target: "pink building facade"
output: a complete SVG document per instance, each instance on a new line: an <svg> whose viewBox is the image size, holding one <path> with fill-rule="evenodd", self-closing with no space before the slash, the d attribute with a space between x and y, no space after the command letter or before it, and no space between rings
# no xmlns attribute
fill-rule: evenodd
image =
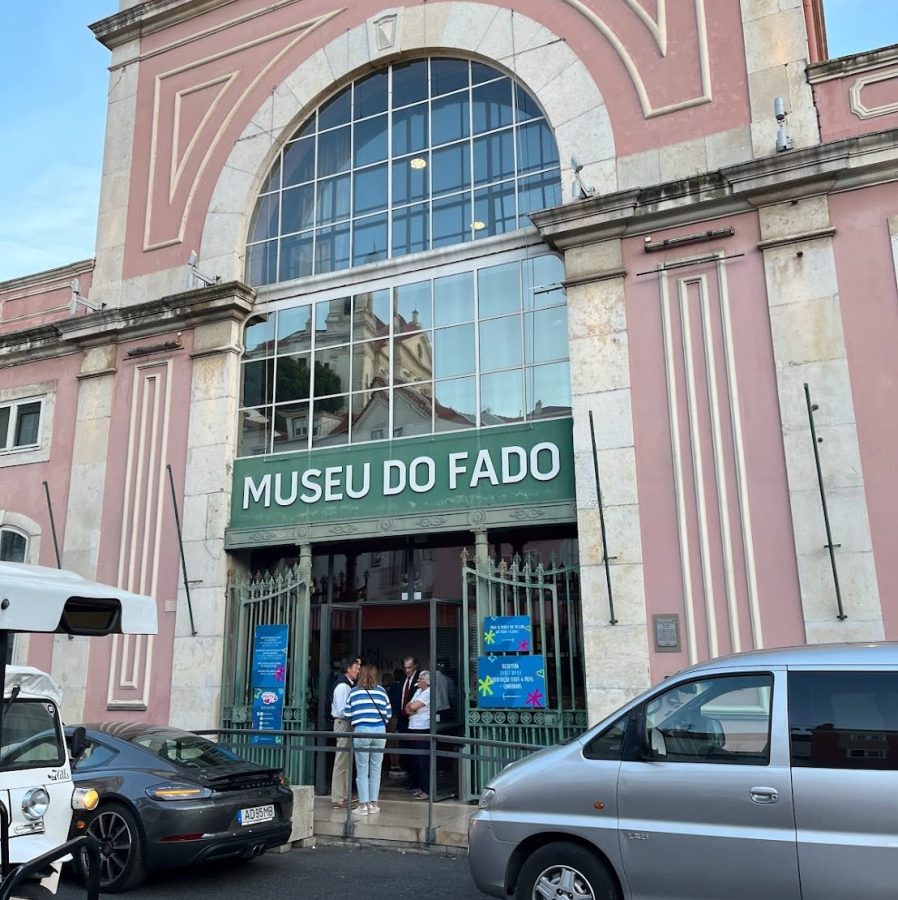
<svg viewBox="0 0 898 900"><path fill-rule="evenodd" d="M397 607L430 597L462 603L461 547L478 560L564 548L576 558L577 697L566 700L594 722L633 694L692 662L740 650L812 642L897 639L898 430L890 415L898 374L898 63L895 48L827 61L821 7L815 0L548 0L380 3L318 0L122 0L120 12L91 27L111 52L109 107L95 260L0 284L0 422L8 429L0 455L0 535L9 556L67 568L158 597L160 634L130 642L21 635L14 653L61 678L70 719L147 718L199 729L223 721L234 654L233 583L260 567L299 562L314 593L365 575L351 602L394 601L397 610L370 616L364 637L391 662L410 622ZM384 488L382 508L352 503L346 468L404 459L405 491ZM338 645L313 615L302 631L310 682ZM375 596L375 568L407 546L404 590ZM450 279L479 285L468 333L450 315ZM488 279L504 266L522 285L513 317L485 312L505 294ZM466 496L441 480L440 459L472 479ZM490 471L499 459L528 461L529 473ZM431 298L402 308L405 289ZM323 400L324 371L341 386ZM475 454L496 441L492 464ZM309 493L289 492L292 471Z"/></svg>

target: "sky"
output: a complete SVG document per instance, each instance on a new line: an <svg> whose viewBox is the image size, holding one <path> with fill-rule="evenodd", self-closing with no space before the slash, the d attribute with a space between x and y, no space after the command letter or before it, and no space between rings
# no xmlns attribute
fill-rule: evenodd
<svg viewBox="0 0 898 900"><path fill-rule="evenodd" d="M118 11L118 0L0 0L0 24L3 36L0 57L0 107L5 111L0 147L0 281L90 258L94 253L105 122L109 53L93 36L87 26ZM898 0L825 0L830 57L836 57L898 42ZM739 0L711 0L715 3Z"/></svg>

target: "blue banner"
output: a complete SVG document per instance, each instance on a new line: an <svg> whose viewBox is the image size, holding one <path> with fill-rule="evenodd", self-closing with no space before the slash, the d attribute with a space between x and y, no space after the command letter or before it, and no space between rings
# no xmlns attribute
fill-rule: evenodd
<svg viewBox="0 0 898 900"><path fill-rule="evenodd" d="M519 708L544 709L546 704L546 687L544 658L542 654L535 655L478 657L478 708Z"/></svg>
<svg viewBox="0 0 898 900"><path fill-rule="evenodd" d="M265 625L255 627L252 672L252 706L253 728L258 731L281 731L284 703L288 648L288 625ZM251 744L281 744L281 737L274 735L255 734L251 738Z"/></svg>
<svg viewBox="0 0 898 900"><path fill-rule="evenodd" d="M483 642L484 650L490 652L509 652L530 653L532 645L531 620L529 616L496 616L485 618L483 628Z"/></svg>

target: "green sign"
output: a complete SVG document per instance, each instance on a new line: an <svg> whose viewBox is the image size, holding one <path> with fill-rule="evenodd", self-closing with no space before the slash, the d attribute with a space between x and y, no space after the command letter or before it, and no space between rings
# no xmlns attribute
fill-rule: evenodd
<svg viewBox="0 0 898 900"><path fill-rule="evenodd" d="M570 420L555 420L416 438L235 460L231 516L231 528L272 527L319 521L395 516L401 514L511 505L530 505L574 499L572 424Z"/></svg>

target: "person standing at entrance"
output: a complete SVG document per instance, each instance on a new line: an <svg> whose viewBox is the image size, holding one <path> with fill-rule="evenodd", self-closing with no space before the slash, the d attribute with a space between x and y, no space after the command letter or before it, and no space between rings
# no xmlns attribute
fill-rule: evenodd
<svg viewBox="0 0 898 900"><path fill-rule="evenodd" d="M420 667L417 659L411 656L403 658L403 671L406 677L402 683L401 702L397 714L397 733L405 733L409 732L409 716L406 709L416 690ZM411 782L414 777L414 757L403 753L399 755L400 766ZM406 741L400 741L399 749L410 749L410 744Z"/></svg>
<svg viewBox="0 0 898 900"><path fill-rule="evenodd" d="M408 734L428 735L431 727L431 704L430 671L423 670L419 673L416 692L406 707L406 711L409 716ZM430 794L430 761L429 744L423 749L418 751L408 758L413 762L413 769L410 778L410 785L414 799L427 800Z"/></svg>
<svg viewBox="0 0 898 900"><path fill-rule="evenodd" d="M341 675L333 690L330 713L334 721L334 731L339 734L351 732L351 722L346 710L349 693L359 675L361 660L357 657L348 657L343 660L341 667ZM333 808L345 808L351 801L350 790L351 770L350 772L351 759L349 750L351 737L338 737L336 743L337 749L332 775L331 795Z"/></svg>
<svg viewBox="0 0 898 900"><path fill-rule="evenodd" d="M356 685L349 691L346 711L350 718L354 733L357 790L359 805L352 813L361 816L371 815L380 811L378 804L383 753L386 742L386 737L375 737L371 734L386 732L391 710L388 696L383 687L379 685L377 668L370 664L362 664Z"/></svg>

